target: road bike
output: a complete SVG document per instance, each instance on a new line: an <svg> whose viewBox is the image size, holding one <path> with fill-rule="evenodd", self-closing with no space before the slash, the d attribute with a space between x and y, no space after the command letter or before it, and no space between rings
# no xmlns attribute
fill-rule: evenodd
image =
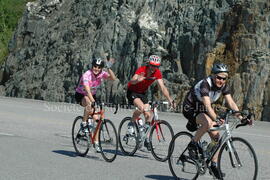
<svg viewBox="0 0 270 180"><path fill-rule="evenodd" d="M83 128L81 124L83 117L81 116L76 117L73 123L72 130L72 139L73 145L77 154L81 156L85 156L88 152L91 146L95 147L95 145L94 141L97 135L98 135L98 141L101 152L101 154L105 161L110 162L114 161L117 155L118 147L118 142L116 129L114 125L111 120L107 119L105 119L105 111L103 108L104 104L100 103L100 104L93 106L93 111L90 115L90 117L87 121L87 126ZM92 120L93 115L99 115L99 119L95 122L93 122L93 118ZM116 111L115 109L114 115L117 111L119 106L116 106ZM96 110L99 109L99 111ZM84 129L87 128L87 130Z"/></svg>
<svg viewBox="0 0 270 180"><path fill-rule="evenodd" d="M136 151L142 147L148 137L149 139L149 144L151 152L155 159L162 162L168 160L168 150L169 144L174 134L171 126L168 122L164 120L160 120L158 116L158 111L157 109L160 104L168 105L168 102L161 102L155 101L157 102L150 102L150 111L152 112L153 116L152 120L149 127L143 126L138 123L143 119L139 118L133 123L131 117L125 117L120 123L118 131L118 137L119 145L123 153L123 154L131 156L135 154Z"/></svg>
<svg viewBox="0 0 270 180"><path fill-rule="evenodd" d="M239 111L227 110L222 119L225 119L225 124L215 126L209 130L212 131L224 131L221 137L215 146L209 149L208 143L205 141L199 141L199 144L201 151L196 159L190 156L187 147L193 136L191 133L184 131L177 133L173 138L170 144L169 149L169 157L168 161L170 170L173 175L176 179L196 179L200 176L205 174L208 168L209 169L209 173L213 175L213 173L210 168L210 164L211 160L216 153L218 153L218 160L217 164L219 172L223 175L221 179L243 179L247 180L250 179L254 180L257 178L258 168L258 162L256 154L253 148L250 143L246 140L240 137L235 137L231 134L233 130L241 126L252 125L252 120L253 114ZM236 114L241 114L244 118L241 120L237 118L230 118L234 121L229 121L229 115L231 117Z"/></svg>

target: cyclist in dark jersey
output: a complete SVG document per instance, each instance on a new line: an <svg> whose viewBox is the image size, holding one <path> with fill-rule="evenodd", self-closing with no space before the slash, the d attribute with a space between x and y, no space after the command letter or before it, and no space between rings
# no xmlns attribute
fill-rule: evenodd
<svg viewBox="0 0 270 180"><path fill-rule="evenodd" d="M188 120L187 129L191 131L197 131L188 146L189 151L196 156L200 147L198 146L198 142L207 131L208 133L212 140L217 142L219 138L219 131L208 131L212 126L216 125L216 121L218 117L211 105L219 99L221 95L223 95L229 107L234 110L239 111L238 107L232 98L229 87L226 83L228 76L228 69L227 65L219 63L221 64L215 64L212 69L212 75L200 81L193 87L190 90L186 96L183 105L183 114ZM222 175L218 170L216 165L217 159L217 154L212 158L211 169L214 174L216 178L220 179ZM197 129L197 124L201 125L199 129ZM221 124L225 121L221 119Z"/></svg>
<svg viewBox="0 0 270 180"><path fill-rule="evenodd" d="M132 118L134 122L142 113L145 115L146 124L149 125L151 121L150 105L148 103L147 95L146 92L150 85L155 81L156 81L162 92L169 102L172 107L175 108L175 104L171 97L170 96L168 91L164 83L162 78L162 74L159 69L158 69L161 63L161 58L156 55L152 55L149 57L149 61L147 66L142 66L137 69L134 76L132 78L129 82L128 84L127 93L127 98L129 102L129 104L134 104L137 108L133 114ZM148 142L145 142L145 146L148 147Z"/></svg>

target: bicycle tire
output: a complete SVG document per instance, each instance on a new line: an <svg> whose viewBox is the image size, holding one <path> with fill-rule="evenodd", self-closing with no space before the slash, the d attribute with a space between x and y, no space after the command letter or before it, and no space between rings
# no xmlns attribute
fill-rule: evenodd
<svg viewBox="0 0 270 180"><path fill-rule="evenodd" d="M132 118L130 117L125 117L120 123L118 130L118 140L120 148L123 154L126 155L133 156L137 150L138 148L139 143L138 140L138 136L139 132L138 127L136 123L135 122L133 126L134 130L134 134L130 135L129 136L127 127L129 122L132 122Z"/></svg>
<svg viewBox="0 0 270 180"><path fill-rule="evenodd" d="M234 152L233 154L229 151L228 144L224 143L221 148L220 151L218 158L218 163L219 171L223 173L225 173L225 179L243 179L247 180L249 179L256 180L258 172L258 162L256 154L253 148L249 142L242 138L238 137L233 137L229 140ZM240 160L242 167L238 166L237 167L233 167L233 163L237 162L237 158Z"/></svg>
<svg viewBox="0 0 270 180"><path fill-rule="evenodd" d="M99 145L101 149L101 154L105 161L110 162L114 161L117 155L118 147L118 139L116 129L113 123L108 119L104 119L101 125L99 133Z"/></svg>
<svg viewBox="0 0 270 180"><path fill-rule="evenodd" d="M154 158L159 161L163 162L167 160L168 158L168 151L170 142L172 139L174 135L174 134L173 130L171 126L167 121L163 120L160 120L151 128L150 133L149 140L150 144L151 152Z"/></svg>
<svg viewBox="0 0 270 180"><path fill-rule="evenodd" d="M83 117L81 116L77 116L79 117L76 117L73 123L72 128L72 140L74 148L77 154L81 156L85 156L88 153L90 145L90 140L89 133L85 133L82 131L81 124Z"/></svg>
<svg viewBox="0 0 270 180"><path fill-rule="evenodd" d="M168 161L170 170L175 179L192 179L192 180L196 179L199 175L199 170L197 162L193 159L189 157L187 147L193 136L188 132L183 131L178 133L172 138L172 139L169 146L169 153L168 151L169 156Z"/></svg>

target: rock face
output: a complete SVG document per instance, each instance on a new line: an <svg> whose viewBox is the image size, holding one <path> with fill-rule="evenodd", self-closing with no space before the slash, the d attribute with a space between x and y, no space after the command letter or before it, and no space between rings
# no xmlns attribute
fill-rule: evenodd
<svg viewBox="0 0 270 180"><path fill-rule="evenodd" d="M270 0L219 0L215 1L205 0L139 0L135 1L127 0L40 0L26 4L27 8L9 45L10 54L5 64L0 81L5 87L4 93L9 96L32 98L53 101L59 101L74 102L74 89L81 74L89 68L90 60L93 56L104 57L104 53L108 53L118 61L112 67L118 78L117 81L104 83L100 92L101 97L106 101L124 103L126 84L133 74L137 67L143 64L146 57L153 53L160 55L163 59L161 68L167 87L180 106L188 89L197 81L209 74L213 62L221 61L229 65L231 70L230 76L233 95L238 105L244 108L252 108L256 114L256 118L269 122L270 108L269 73L270 55L269 51L270 45ZM157 93L152 94L148 96L162 99L161 94Z"/></svg>

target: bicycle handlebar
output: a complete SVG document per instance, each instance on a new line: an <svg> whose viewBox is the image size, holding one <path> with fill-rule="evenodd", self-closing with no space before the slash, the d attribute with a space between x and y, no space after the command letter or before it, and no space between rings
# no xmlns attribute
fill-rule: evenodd
<svg viewBox="0 0 270 180"><path fill-rule="evenodd" d="M118 105L120 104L103 103L101 102L93 102L91 106L93 107L91 108L95 108L100 107L101 111L103 108L103 106L109 106L112 107L110 106L115 105L115 110L114 114L116 114L118 111L118 107L119 109Z"/></svg>
<svg viewBox="0 0 270 180"><path fill-rule="evenodd" d="M228 109L225 114L223 118L220 118L222 119L224 118L225 119L225 123L228 123L228 116L231 115L239 114L244 117L240 120L240 124L236 125L235 129L236 128L241 127L241 126L252 125L253 123L252 117L254 117L254 114L249 111L246 110L242 111L237 111L229 109Z"/></svg>
<svg viewBox="0 0 270 180"><path fill-rule="evenodd" d="M152 105L167 105L170 103L167 101L150 101L149 104Z"/></svg>

